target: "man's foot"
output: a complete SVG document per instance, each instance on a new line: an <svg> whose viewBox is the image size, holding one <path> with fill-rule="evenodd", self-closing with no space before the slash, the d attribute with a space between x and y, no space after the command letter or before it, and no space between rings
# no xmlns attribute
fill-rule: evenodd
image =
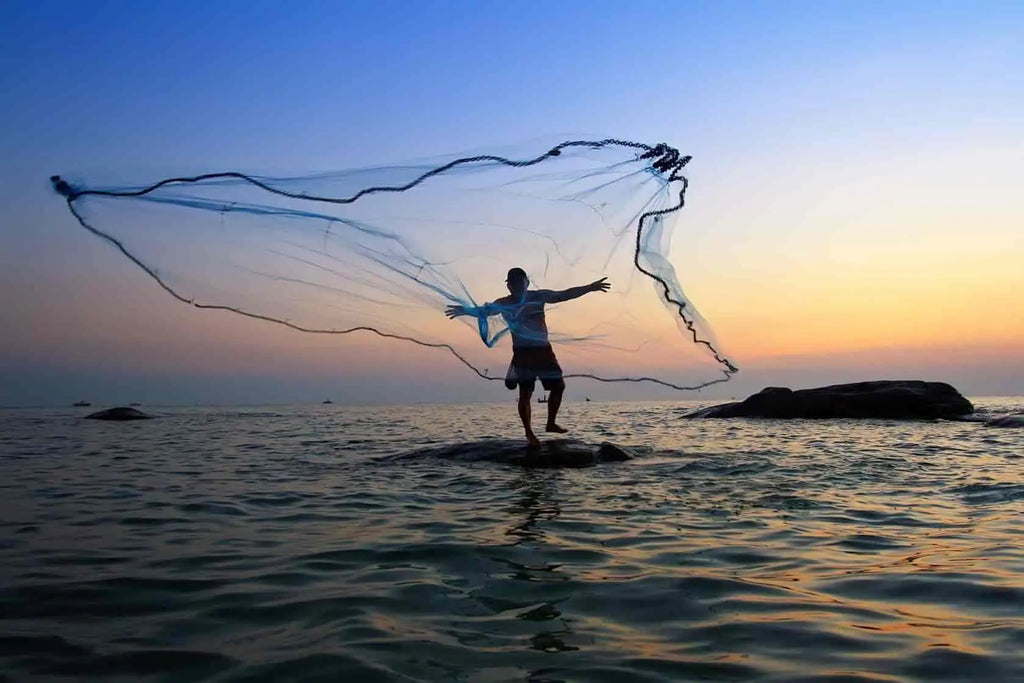
<svg viewBox="0 0 1024 683"><path fill-rule="evenodd" d="M537 448L541 447L541 443L534 433L527 433L527 448Z"/></svg>
<svg viewBox="0 0 1024 683"><path fill-rule="evenodd" d="M545 429L546 432L561 433L567 433L568 431L567 429L560 426L554 423L548 423Z"/></svg>

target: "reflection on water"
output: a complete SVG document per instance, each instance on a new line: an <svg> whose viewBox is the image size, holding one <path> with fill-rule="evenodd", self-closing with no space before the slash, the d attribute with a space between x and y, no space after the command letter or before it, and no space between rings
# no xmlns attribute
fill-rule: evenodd
<svg viewBox="0 0 1024 683"><path fill-rule="evenodd" d="M524 470L523 474L511 482L511 489L517 496L509 510L511 520L518 521L505 533L515 539L512 545L527 544L538 549L538 557L542 556L545 540L544 523L555 520L561 512L556 495L559 476L557 472ZM566 643L564 639L573 635L571 628L556 605L562 599L533 606L515 615L517 619L538 622L537 627L542 629L529 638L529 648L543 652L562 652L578 650L577 646ZM515 570L513 577L518 580L529 581L567 581L570 577L565 573L563 564L541 564L525 565L506 560L507 564Z"/></svg>
<svg viewBox="0 0 1024 683"><path fill-rule="evenodd" d="M545 539L542 522L554 520L559 516L560 512L558 501L554 494L558 479L558 473L530 470L523 470L523 474L512 481L510 487L516 496L515 500L508 510L511 519L520 521L509 528L506 534L516 539L513 544L525 543L542 543Z"/></svg>
<svg viewBox="0 0 1024 683"><path fill-rule="evenodd" d="M645 453L634 461L582 470L527 470L480 462L382 457L449 442L518 434L513 407L305 408L168 410L160 420L120 425L82 421L68 411L0 411L0 670L17 680L128 678L132 680L589 681L772 680L1024 680L1024 553L1021 549L1024 431L961 423L681 421L679 404L578 404L563 409L577 437L596 443L608 439ZM1021 401L978 402L994 410L1021 410Z"/></svg>

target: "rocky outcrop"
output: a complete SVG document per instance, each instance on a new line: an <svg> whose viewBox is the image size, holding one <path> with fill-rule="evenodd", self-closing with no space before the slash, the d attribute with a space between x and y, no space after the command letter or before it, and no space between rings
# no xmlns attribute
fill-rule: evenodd
<svg viewBox="0 0 1024 683"><path fill-rule="evenodd" d="M593 466L600 463L625 461L632 458L625 449L609 443L603 443L596 447L581 441L567 439L545 440L536 448L527 447L525 440L486 439L480 441L452 444L415 451L399 455L395 459L403 460L430 457L463 462L492 462L525 467L550 468L577 468Z"/></svg>
<svg viewBox="0 0 1024 683"><path fill-rule="evenodd" d="M99 411L86 415L84 419L89 419L113 421L126 421L146 419L150 419L154 417L131 407L116 407Z"/></svg>
<svg viewBox="0 0 1024 683"><path fill-rule="evenodd" d="M957 419L974 411L973 405L954 388L946 383L915 380L882 380L838 385L794 391L788 388L769 387L743 401L713 406L690 413L686 417L722 418L745 417L793 419L862 418L885 419Z"/></svg>

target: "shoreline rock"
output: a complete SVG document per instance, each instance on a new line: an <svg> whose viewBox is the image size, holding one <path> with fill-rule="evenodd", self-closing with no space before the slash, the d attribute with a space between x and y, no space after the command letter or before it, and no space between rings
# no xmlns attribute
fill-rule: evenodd
<svg viewBox="0 0 1024 683"><path fill-rule="evenodd" d="M894 419L909 420L932 419L959 419L974 412L974 406L954 388L947 383L916 380L879 380L797 390L781 387L769 387L741 402L728 403L701 409L684 416L690 418L722 418L745 417L784 419Z"/></svg>

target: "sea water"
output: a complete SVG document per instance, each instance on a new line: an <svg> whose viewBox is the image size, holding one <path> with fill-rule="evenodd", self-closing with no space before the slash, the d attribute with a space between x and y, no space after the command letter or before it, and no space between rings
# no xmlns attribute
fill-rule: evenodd
<svg viewBox="0 0 1024 683"><path fill-rule="evenodd" d="M683 418L698 402L605 403L568 402L561 417L575 439L631 448L634 460L582 469L527 469L494 463L403 455L422 448L520 436L514 404L357 407L143 408L160 418L123 424L82 420L87 409L0 411L0 673L2 681L103 680L202 681L659 681L726 680L943 681L1024 680L1024 431L962 422L705 420ZM991 414L1024 411L1023 399L978 399L976 405Z"/></svg>

